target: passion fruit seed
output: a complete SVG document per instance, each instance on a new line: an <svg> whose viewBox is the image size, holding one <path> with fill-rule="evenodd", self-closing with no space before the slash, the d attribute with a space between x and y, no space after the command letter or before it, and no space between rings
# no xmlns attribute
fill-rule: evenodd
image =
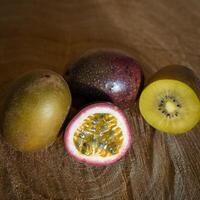
<svg viewBox="0 0 200 200"><path fill-rule="evenodd" d="M172 118L177 117L179 114L181 107L182 107L180 103L174 96L170 95L165 95L165 96L161 98L160 103L158 105L158 110L167 117Z"/></svg>
<svg viewBox="0 0 200 200"><path fill-rule="evenodd" d="M76 147L79 152L88 156L91 155L98 155L102 157L104 157L114 155L118 153L120 148L121 148L123 141L124 140L121 128L119 128L117 122L117 118L114 116L110 114L106 113L96 113L87 117L79 128L75 132L73 140Z"/></svg>

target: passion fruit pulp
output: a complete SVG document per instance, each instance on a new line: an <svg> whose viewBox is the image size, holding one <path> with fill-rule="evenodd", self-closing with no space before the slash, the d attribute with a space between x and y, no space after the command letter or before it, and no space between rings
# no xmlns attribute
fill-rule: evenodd
<svg viewBox="0 0 200 200"><path fill-rule="evenodd" d="M131 130L129 126L125 115L122 110L110 103L96 103L86 107L77 114L72 120L67 127L65 131L64 139L65 147L66 151L74 158L79 161L89 165L96 166L104 166L112 164L121 159L125 154L129 148L131 144Z"/></svg>

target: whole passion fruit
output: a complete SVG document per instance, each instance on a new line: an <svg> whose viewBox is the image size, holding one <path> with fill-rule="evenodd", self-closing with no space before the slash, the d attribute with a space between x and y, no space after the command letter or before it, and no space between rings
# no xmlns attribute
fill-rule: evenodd
<svg viewBox="0 0 200 200"><path fill-rule="evenodd" d="M122 158L125 154L131 145L131 130L128 124L128 122L123 111L114 105L110 103L97 103L88 106L83 109L74 117L65 130L64 141L66 151L74 158L78 161L89 165L96 166L106 166L114 163Z"/></svg>
<svg viewBox="0 0 200 200"><path fill-rule="evenodd" d="M47 147L54 142L68 113L71 103L71 96L70 91L66 82L60 75L54 72L47 70L36 70L26 74L21 77L14 83L12 88L11 88L7 97L5 103L1 119L2 123L2 133L6 141L17 149L21 151L35 151Z"/></svg>
<svg viewBox="0 0 200 200"><path fill-rule="evenodd" d="M78 96L85 97L89 102L100 101L111 101L116 105L122 108L127 108L131 106L135 101L139 91L141 85L143 74L140 65L132 58L124 54L116 52L108 51L97 51L82 57L76 62L72 65L72 69L67 72L66 76L65 76L69 84L72 94L76 99Z"/></svg>

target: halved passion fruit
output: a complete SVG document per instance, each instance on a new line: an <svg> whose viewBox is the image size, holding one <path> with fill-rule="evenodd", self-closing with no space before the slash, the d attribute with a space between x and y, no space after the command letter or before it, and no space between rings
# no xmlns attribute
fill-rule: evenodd
<svg viewBox="0 0 200 200"><path fill-rule="evenodd" d="M131 131L124 113L117 107L110 103L97 103L86 107L77 114L72 120L67 127L65 131L64 139L65 147L66 151L73 157L80 162L95 166L105 166L114 163L123 157L129 148L131 144Z"/></svg>

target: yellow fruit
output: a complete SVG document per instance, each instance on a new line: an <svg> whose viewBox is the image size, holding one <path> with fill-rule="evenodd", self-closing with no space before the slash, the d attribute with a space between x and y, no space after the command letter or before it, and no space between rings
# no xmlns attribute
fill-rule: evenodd
<svg viewBox="0 0 200 200"><path fill-rule="evenodd" d="M200 118L200 102L198 97L196 93L193 82L195 77L193 73L190 69L183 66L169 66L162 69L154 75L149 84L145 88L142 93L140 97L139 104L140 111L144 118L150 125L159 130L165 132L173 134L180 134L186 132L190 130L199 122Z"/></svg>
<svg viewBox="0 0 200 200"><path fill-rule="evenodd" d="M5 103L2 118L2 132L5 139L8 143L12 145L17 149L21 151L36 151L47 147L54 142L68 113L69 109L71 105L71 95L67 84L61 76L54 72L47 70L36 70L24 75L16 81L10 91Z"/></svg>

